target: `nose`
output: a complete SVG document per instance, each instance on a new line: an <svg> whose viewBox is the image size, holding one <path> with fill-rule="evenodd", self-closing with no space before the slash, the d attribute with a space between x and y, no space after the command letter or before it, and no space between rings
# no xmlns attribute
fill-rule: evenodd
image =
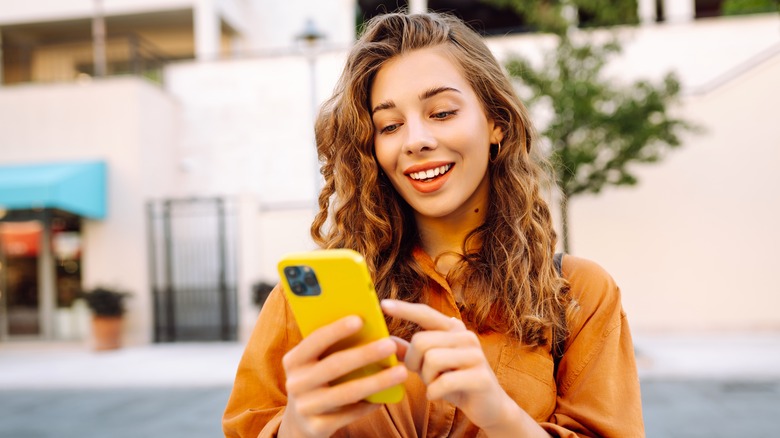
<svg viewBox="0 0 780 438"><path fill-rule="evenodd" d="M411 155L436 149L436 141L434 136L424 121L414 121L406 120L406 136L403 151L406 155Z"/></svg>

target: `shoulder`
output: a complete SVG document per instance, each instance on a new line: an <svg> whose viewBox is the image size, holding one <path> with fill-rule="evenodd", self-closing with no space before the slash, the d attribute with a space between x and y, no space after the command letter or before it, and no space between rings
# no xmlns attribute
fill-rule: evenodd
<svg viewBox="0 0 780 438"><path fill-rule="evenodd" d="M571 296L575 301L578 308L569 327L573 335L587 321L596 322L592 319L600 320L607 326L618 323L624 314L622 309L620 289L613 278L604 268L594 261L570 255L564 255L562 269L564 278L569 282Z"/></svg>
<svg viewBox="0 0 780 438"><path fill-rule="evenodd" d="M270 293L267 299L261 309L249 342L263 344L269 341L295 344L300 341L301 336L289 305L286 295L282 289L281 284L278 284Z"/></svg>
<svg viewBox="0 0 780 438"><path fill-rule="evenodd" d="M564 278L570 283L570 292L574 298L580 301L588 302L619 301L620 297L619 289L614 279L602 266L595 262L587 259L566 254L563 258L562 271Z"/></svg>

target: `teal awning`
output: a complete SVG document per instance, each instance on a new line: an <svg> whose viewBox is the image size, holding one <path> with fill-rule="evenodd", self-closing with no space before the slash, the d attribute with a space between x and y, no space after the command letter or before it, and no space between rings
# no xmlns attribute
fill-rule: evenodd
<svg viewBox="0 0 780 438"><path fill-rule="evenodd" d="M56 208L89 218L98 219L104 218L106 213L106 164L101 161L86 161L82 162L66 162L39 164L0 165L0 209L8 210L42 208Z"/></svg>

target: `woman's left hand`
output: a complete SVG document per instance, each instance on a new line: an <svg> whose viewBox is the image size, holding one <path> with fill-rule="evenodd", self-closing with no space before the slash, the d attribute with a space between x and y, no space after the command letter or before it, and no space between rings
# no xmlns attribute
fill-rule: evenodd
<svg viewBox="0 0 780 438"><path fill-rule="evenodd" d="M496 429L501 430L522 410L506 393L500 385L485 356L477 336L466 328L463 322L456 318L449 317L423 304L416 304L395 300L383 300L381 304L385 313L390 316L414 322L424 329L413 336L410 343L397 338L399 359L405 362L408 370L418 373L427 387L427 396L429 400L445 400L455 405L476 425L484 430Z"/></svg>

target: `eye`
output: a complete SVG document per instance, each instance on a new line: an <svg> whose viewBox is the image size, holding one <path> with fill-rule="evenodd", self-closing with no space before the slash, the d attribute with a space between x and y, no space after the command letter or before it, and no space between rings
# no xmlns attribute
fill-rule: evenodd
<svg viewBox="0 0 780 438"><path fill-rule="evenodd" d="M384 128L380 129L380 133L391 133L398 129L400 125L401 124L393 124L391 125L385 126Z"/></svg>
<svg viewBox="0 0 780 438"><path fill-rule="evenodd" d="M435 113L431 115L431 118L439 120L444 120L449 118L457 113L457 111L453 110L451 111L443 111Z"/></svg>

